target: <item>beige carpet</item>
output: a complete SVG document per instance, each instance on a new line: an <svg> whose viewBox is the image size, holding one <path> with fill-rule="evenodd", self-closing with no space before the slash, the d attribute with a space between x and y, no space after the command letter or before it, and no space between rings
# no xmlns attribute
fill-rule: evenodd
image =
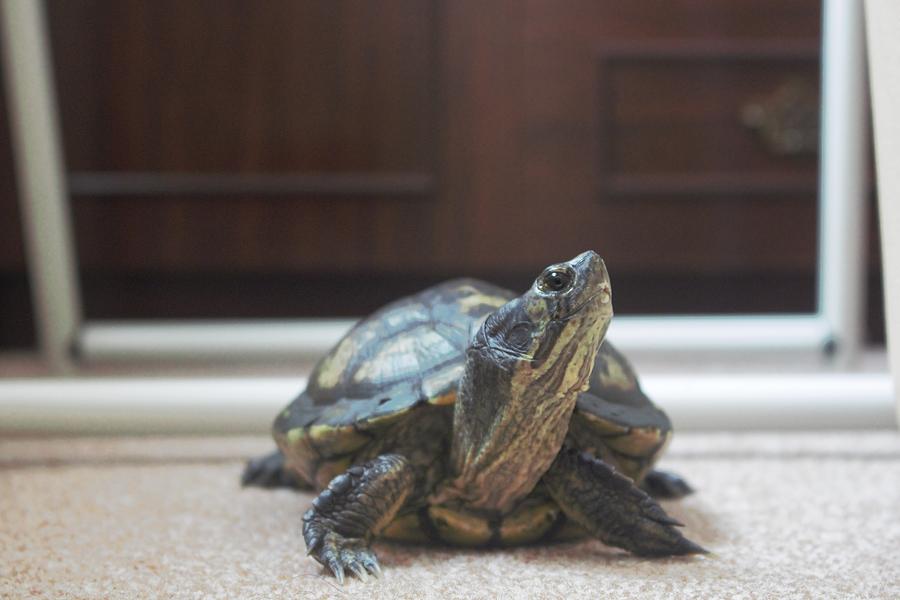
<svg viewBox="0 0 900 600"><path fill-rule="evenodd" d="M686 523L686 534L716 553L710 557L663 560L637 559L596 542L482 551L377 544L386 578L366 583L352 580L342 588L304 553L299 521L312 496L284 491L241 490L237 484L243 458L269 449L264 438L90 439L0 439L0 598L602 598L900 598L900 439L894 431L852 434L680 434L663 465L686 475L700 492L684 501L665 504L669 512Z"/></svg>

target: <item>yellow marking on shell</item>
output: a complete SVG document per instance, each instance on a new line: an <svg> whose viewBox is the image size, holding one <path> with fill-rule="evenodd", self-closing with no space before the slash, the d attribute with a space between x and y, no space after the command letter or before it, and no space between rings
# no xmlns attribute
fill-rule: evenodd
<svg viewBox="0 0 900 600"><path fill-rule="evenodd" d="M452 404L455 400L456 385L462 376L464 369L464 364L460 363L444 369L425 378L422 383L422 391L431 404Z"/></svg>
<svg viewBox="0 0 900 600"><path fill-rule="evenodd" d="M429 397L429 404L437 406L447 406L455 404L457 395L456 389L445 394L434 396Z"/></svg>
<svg viewBox="0 0 900 600"><path fill-rule="evenodd" d="M350 361L356 348L356 345L353 336L348 336L343 339L331 354L324 358L317 371L315 376L318 383L321 387L328 388L332 387L338 384Z"/></svg>
<svg viewBox="0 0 900 600"><path fill-rule="evenodd" d="M628 435L607 439L603 442L614 450L632 456L648 457L656 451L663 439L661 435L661 431L657 428L632 428Z"/></svg>
<svg viewBox="0 0 900 600"><path fill-rule="evenodd" d="M430 518L442 540L448 543L466 546L481 546L487 544L492 534L487 520L478 516L438 506L429 506L428 513Z"/></svg>
<svg viewBox="0 0 900 600"><path fill-rule="evenodd" d="M376 429L381 429L393 424L404 418L407 411L400 411L394 412L376 417L362 418L359 424L362 428L368 431Z"/></svg>
<svg viewBox="0 0 900 600"><path fill-rule="evenodd" d="M411 335L417 346L419 354L428 356L437 363L443 362L447 359L458 354L458 350L446 339L436 331L429 326L423 326L412 330Z"/></svg>
<svg viewBox="0 0 900 600"><path fill-rule="evenodd" d="M384 345L377 354L362 364L353 376L354 382L369 382L376 383L404 376L415 372L419 367L416 351L416 340L410 335L402 335L402 336Z"/></svg>
<svg viewBox="0 0 900 600"><path fill-rule="evenodd" d="M383 326L378 319L370 321L365 321L356 326L346 337L342 339L332 352L324 358L318 367L315 376L318 383L321 387L327 388L335 386L340 382L342 377L353 357L360 349L377 339L383 332Z"/></svg>
<svg viewBox="0 0 900 600"><path fill-rule="evenodd" d="M299 442L306 437L306 432L305 428L295 428L288 431L285 436L287 443L291 445L295 445Z"/></svg>
<svg viewBox="0 0 900 600"><path fill-rule="evenodd" d="M389 329L405 328L416 322L427 322L430 317L430 313L428 309L419 302L413 302L407 301L394 306L386 310L382 310L373 323L383 322Z"/></svg>
<svg viewBox="0 0 900 600"><path fill-rule="evenodd" d="M635 389L635 381L628 373L621 363L610 356L609 355L605 364L606 370L599 373L599 379L601 384L605 387L612 387L627 391Z"/></svg>
<svg viewBox="0 0 900 600"><path fill-rule="evenodd" d="M491 307L498 308L506 304L509 300L503 297L477 293L471 295L462 297L457 300L457 304L462 312L468 314L476 311L479 307L487 305ZM460 289L470 288L474 290L470 285Z"/></svg>
<svg viewBox="0 0 900 600"><path fill-rule="evenodd" d="M315 486L317 490L322 490L338 475L345 472L351 466L351 461L350 457L345 457L334 460L327 461L321 464L315 475Z"/></svg>
<svg viewBox="0 0 900 600"><path fill-rule="evenodd" d="M600 417L594 414L585 411L577 410L575 414L586 421L589 427L603 437L611 435L622 435L628 433L629 427L621 425Z"/></svg>
<svg viewBox="0 0 900 600"><path fill-rule="evenodd" d="M365 382L378 383L408 377L424 366L419 363L419 356L428 356L428 364L437 364L459 353L447 340L427 325L424 325L406 332L388 342L372 357L361 365L353 377L355 382Z"/></svg>
<svg viewBox="0 0 900 600"><path fill-rule="evenodd" d="M294 428L283 434L275 434L275 441L285 458L287 467L300 474L304 481L313 482L315 474L313 471L319 456L309 443L309 439L304 428Z"/></svg>
<svg viewBox="0 0 900 600"><path fill-rule="evenodd" d="M346 454L357 450L363 446L369 441L368 437L355 431L352 426L335 427L328 425L317 424L308 427L308 435L314 448L318 450L324 457Z"/></svg>
<svg viewBox="0 0 900 600"><path fill-rule="evenodd" d="M509 515L503 518L500 528L501 543L505 545L517 545L530 543L538 540L543 537L559 516L559 506L552 502L543 502L539 504L524 503Z"/></svg>
<svg viewBox="0 0 900 600"><path fill-rule="evenodd" d="M398 541L410 543L424 543L430 541L428 537L421 528L417 513L407 513L396 518L382 530L380 536Z"/></svg>

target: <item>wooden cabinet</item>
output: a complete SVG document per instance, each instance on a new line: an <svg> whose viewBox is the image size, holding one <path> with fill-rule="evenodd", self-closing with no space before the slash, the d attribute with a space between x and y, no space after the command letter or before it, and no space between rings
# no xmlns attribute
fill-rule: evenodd
<svg viewBox="0 0 900 600"><path fill-rule="evenodd" d="M428 227L433 219L435 154L434 6L421 1L363 2L134 1L94 2L68 1L50 4L68 161L71 169L80 257L85 269L189 271L360 269L428 266Z"/></svg>
<svg viewBox="0 0 900 600"><path fill-rule="evenodd" d="M49 0L48 6L76 229L89 316L268 316L364 313L388 298L447 277L468 273L522 288L541 266L592 247L605 256L616 283L618 312L813 310L816 243L816 156L808 144L774 150L759 119L783 118L785 127L816 128L802 115L816 110L820 8L817 0L642 1L396 0L381 2L338 0L251 2L247 0ZM22 271L10 185L0 188L0 267L8 274ZM8 149L0 149L0 168L8 170ZM783 100L795 89L795 106Z"/></svg>

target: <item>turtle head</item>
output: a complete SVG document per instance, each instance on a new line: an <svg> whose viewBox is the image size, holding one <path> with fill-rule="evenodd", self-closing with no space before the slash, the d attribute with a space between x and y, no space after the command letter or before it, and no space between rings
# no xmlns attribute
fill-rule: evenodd
<svg viewBox="0 0 900 600"><path fill-rule="evenodd" d="M532 378L547 371L571 370L573 361L582 364L584 354L594 355L612 317L611 286L604 262L594 251L587 251L569 261L546 267L525 294L511 301L489 316L474 338L470 353L482 347L495 354L494 359L507 368L525 372ZM597 340L597 344L585 344L593 338ZM593 362L592 357L587 366L588 372ZM551 393L562 390L546 389Z"/></svg>
<svg viewBox="0 0 900 600"><path fill-rule="evenodd" d="M504 511L528 494L549 466L561 447L578 394L586 389L596 355L612 317L611 286L604 262L595 252L587 251L569 261L547 266L523 295L512 300L487 318L473 338L467 350L465 370L459 387L454 416L453 465L456 477L450 485L467 505L477 508Z"/></svg>

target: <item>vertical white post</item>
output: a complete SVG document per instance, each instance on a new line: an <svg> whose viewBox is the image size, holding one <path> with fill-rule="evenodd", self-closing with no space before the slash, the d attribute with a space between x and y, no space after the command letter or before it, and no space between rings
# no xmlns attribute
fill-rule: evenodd
<svg viewBox="0 0 900 600"><path fill-rule="evenodd" d="M900 40L897 35L897 27L900 22L900 4L895 0L868 0L866 6L867 34L873 107L876 166L878 181L882 255L888 350L893 379L898 421L900 425L900 70Z"/></svg>
<svg viewBox="0 0 900 600"><path fill-rule="evenodd" d="M77 273L56 108L52 68L42 2L35 0L0 0L0 34L18 185L30 281L41 349L49 366L60 373L71 368L71 347L80 326L81 312Z"/></svg>
<svg viewBox="0 0 900 600"><path fill-rule="evenodd" d="M821 141L819 187L820 206L819 239L819 271L818 310L828 323L839 359L843 362L851 362L861 350L864 328L863 316L867 267L865 249L867 214L866 210L868 137L865 51L862 0L823 0Z"/></svg>

